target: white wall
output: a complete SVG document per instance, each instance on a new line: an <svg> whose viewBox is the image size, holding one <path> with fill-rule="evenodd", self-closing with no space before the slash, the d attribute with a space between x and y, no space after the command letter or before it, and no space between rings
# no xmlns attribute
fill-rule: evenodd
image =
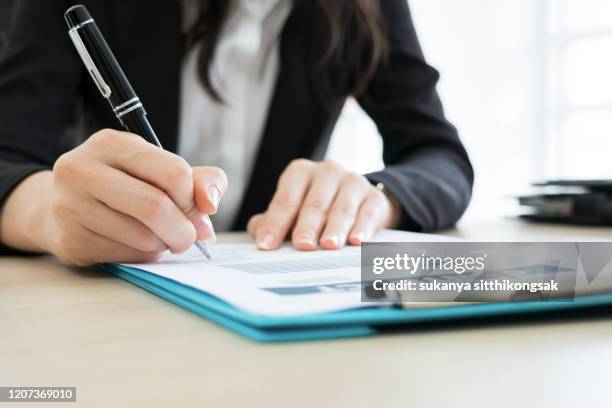
<svg viewBox="0 0 612 408"><path fill-rule="evenodd" d="M441 72L439 90L449 119L457 126L475 167L476 179L473 202L465 218L489 218L509 214L516 208L509 196L525 189L531 181L543 177L546 170L543 159L546 142L544 137L546 125L543 112L545 90L543 65L546 53L542 41L543 20L540 0L410 0L414 20L427 60ZM330 156L339 160L356 171L365 171L380 166L380 161L366 153L373 148L380 152L380 142L372 125L354 105L350 103L337 128L330 150ZM355 146L352 150L346 146Z"/></svg>
<svg viewBox="0 0 612 408"><path fill-rule="evenodd" d="M541 0L412 0L411 4L415 21L427 59L442 72L439 89L448 116L456 125L473 161L476 173L474 198L467 217L491 217L511 213L515 203L505 197L524 190L530 182L543 176L545 169L543 159L545 144L543 136L546 131L546 125L542 109L546 86L544 79L546 51L543 42L543 13Z"/></svg>

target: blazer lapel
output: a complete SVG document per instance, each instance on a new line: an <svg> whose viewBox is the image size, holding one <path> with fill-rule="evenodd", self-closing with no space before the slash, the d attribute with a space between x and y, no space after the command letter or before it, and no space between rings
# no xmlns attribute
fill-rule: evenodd
<svg viewBox="0 0 612 408"><path fill-rule="evenodd" d="M111 21L116 27L113 48L118 60L147 111L148 119L165 149L176 151L178 134L180 70L183 52L180 21L181 17L180 1L166 0L157 1L131 0L109 2Z"/></svg>

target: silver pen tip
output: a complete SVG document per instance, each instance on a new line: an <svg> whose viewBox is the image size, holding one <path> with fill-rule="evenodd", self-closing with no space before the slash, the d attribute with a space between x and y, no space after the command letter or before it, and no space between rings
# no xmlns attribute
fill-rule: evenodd
<svg viewBox="0 0 612 408"><path fill-rule="evenodd" d="M200 251L207 259L209 261L213 260L212 259L209 251L208 246L205 241L195 241L195 245Z"/></svg>

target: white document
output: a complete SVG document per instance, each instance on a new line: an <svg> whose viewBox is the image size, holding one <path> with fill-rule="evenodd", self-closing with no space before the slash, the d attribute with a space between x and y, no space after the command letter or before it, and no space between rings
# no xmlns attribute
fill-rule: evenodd
<svg viewBox="0 0 612 408"><path fill-rule="evenodd" d="M320 250L309 252L297 251L287 244L277 251L258 251L253 243L243 244L217 244L209 246L213 261L209 263L195 247L182 255L165 254L159 261L149 264L129 264L125 265L155 274L208 293L251 314L267 316L290 316L322 313L368 306L368 304L361 301L360 269L361 259L359 247L348 247L332 251ZM384 242L420 242L453 241L457 239L437 235L421 234L387 230L379 232L373 241Z"/></svg>

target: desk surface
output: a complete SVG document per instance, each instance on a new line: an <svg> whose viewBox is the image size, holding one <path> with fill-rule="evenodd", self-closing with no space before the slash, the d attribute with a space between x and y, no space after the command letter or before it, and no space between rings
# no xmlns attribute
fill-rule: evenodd
<svg viewBox="0 0 612 408"><path fill-rule="evenodd" d="M0 386L77 386L78 403L65 406L138 406L157 407L180 406L238 406L345 407L496 406L594 406L609 407L612 401L609 385L612 362L612 319L607 317L549 322L418 329L402 333L369 338L274 345L262 345L244 339L124 281L100 272L66 267L48 257L38 259L0 258ZM448 234L477 239L523 240L555 238L611 239L612 229L545 226L506 221L471 223ZM224 235L221 239L234 241L247 239L244 235Z"/></svg>

